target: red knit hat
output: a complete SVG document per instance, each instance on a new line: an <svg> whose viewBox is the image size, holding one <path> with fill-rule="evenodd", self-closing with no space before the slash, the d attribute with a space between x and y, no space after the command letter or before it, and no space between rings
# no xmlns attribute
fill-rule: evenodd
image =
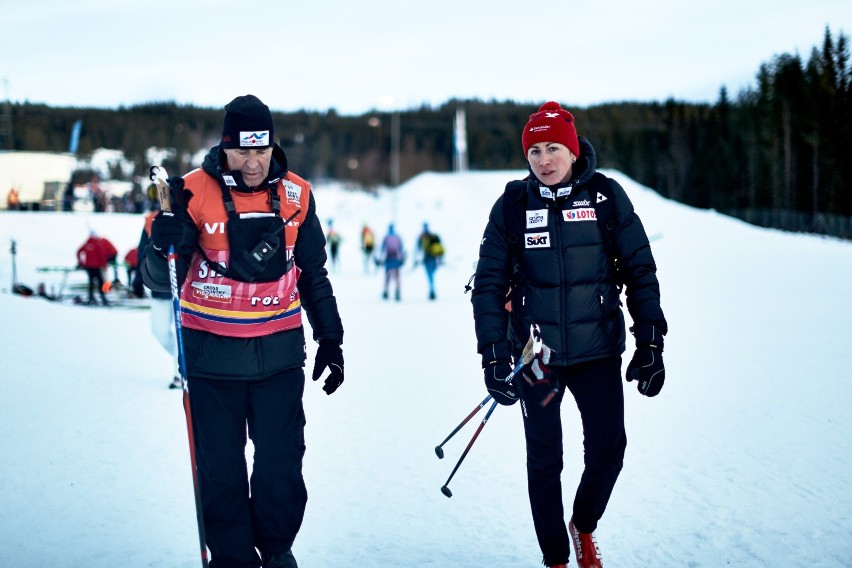
<svg viewBox="0 0 852 568"><path fill-rule="evenodd" d="M541 142L555 142L565 145L575 156L580 157L579 143L574 123L574 118L572 114L563 108L556 102L550 101L542 105L537 112L531 115L522 133L522 144L525 156L532 145Z"/></svg>

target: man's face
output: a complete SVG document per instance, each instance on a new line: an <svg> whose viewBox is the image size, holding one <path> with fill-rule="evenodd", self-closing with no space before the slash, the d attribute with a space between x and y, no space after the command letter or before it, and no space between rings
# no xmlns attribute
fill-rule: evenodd
<svg viewBox="0 0 852 568"><path fill-rule="evenodd" d="M263 148L246 148L224 149L229 170L240 172L245 183L249 187L256 187L262 183L268 175L270 167L272 151L272 147L267 147Z"/></svg>

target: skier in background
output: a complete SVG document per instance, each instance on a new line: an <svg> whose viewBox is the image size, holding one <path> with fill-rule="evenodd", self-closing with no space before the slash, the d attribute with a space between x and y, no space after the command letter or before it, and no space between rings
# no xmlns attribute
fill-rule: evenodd
<svg viewBox="0 0 852 568"><path fill-rule="evenodd" d="M104 271L108 265L116 263L117 249L108 239L101 237L91 230L89 237L77 251L77 265L86 271L88 279L88 297L87 304L91 305L95 304L94 292L96 288L104 306L110 305L105 294L105 286Z"/></svg>
<svg viewBox="0 0 852 568"><path fill-rule="evenodd" d="M133 279L138 267L138 248L134 248L127 252L124 258L124 261L127 277L128 288L132 286Z"/></svg>
<svg viewBox="0 0 852 568"><path fill-rule="evenodd" d="M406 259L406 254L402 240L395 230L394 224L390 223L388 229L388 231L382 242L379 255L380 261L383 265L385 270L384 286L383 291L382 298L386 300L389 298L390 284L393 280L395 287L394 300L401 301L401 281L400 270Z"/></svg>
<svg viewBox="0 0 852 568"><path fill-rule="evenodd" d="M604 513L622 466L626 445L621 356L625 349L625 322L620 299L621 285L625 286L636 350L627 368L627 381L636 380L640 394L656 397L664 383L663 338L668 328L661 308L656 266L644 228L622 187L596 170L596 152L588 141L577 136L573 116L556 102L547 102L530 117L520 136L530 173L521 183L511 184L493 206L481 241L472 299L478 350L481 355L486 388L499 404L512 405L520 398L525 437L529 500L535 529L545 566L566 568L572 543L579 568L601 568L599 549L593 534ZM571 394L579 410L583 429L584 468L566 529L562 490L563 446L560 407L567 391ZM523 378L505 382L534 327L540 327L540 338L549 349L524 367ZM596 206L606 199L608 193L612 214L604 229L598 222ZM511 315L503 308L511 288Z"/></svg>
<svg viewBox="0 0 852 568"><path fill-rule="evenodd" d="M417 242L417 249L426 274L429 291L428 296L430 300L436 299L435 284L434 275L444 256L444 248L439 236L429 229L428 223L424 222L422 230Z"/></svg>
<svg viewBox="0 0 852 568"><path fill-rule="evenodd" d="M174 311L171 292L151 291L150 308L150 325L152 334L169 356L171 361L172 375L169 385L170 389L182 389L179 366L179 357L174 316ZM158 212L158 204L156 200L156 187L152 184L148 189L149 200L154 204L152 210L145 215L144 224L137 249L139 251L138 262L140 266L144 261L151 232L152 223ZM145 296L143 279L141 271L137 269L132 280L132 288L135 295L140 298Z"/></svg>
<svg viewBox="0 0 852 568"><path fill-rule="evenodd" d="M329 249L329 255L333 270L336 272L338 268L339 258L339 249L342 238L340 234L333 226L333 219L328 219L328 230L326 234L326 239Z"/></svg>
<svg viewBox="0 0 852 568"><path fill-rule="evenodd" d="M365 274L369 274L372 270L373 258L373 254L375 246L375 236L373 231L367 223L365 222L362 227L360 240L361 244L361 248L364 258L364 270Z"/></svg>

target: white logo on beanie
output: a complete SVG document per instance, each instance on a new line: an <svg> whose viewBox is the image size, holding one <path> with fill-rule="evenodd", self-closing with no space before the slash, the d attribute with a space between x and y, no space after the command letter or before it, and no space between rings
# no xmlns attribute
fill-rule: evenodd
<svg viewBox="0 0 852 568"><path fill-rule="evenodd" d="M240 131L239 137L240 147L248 147L269 146L269 130L263 130L261 131Z"/></svg>
<svg viewBox="0 0 852 568"><path fill-rule="evenodd" d="M560 113L556 112L546 112L545 115L546 118L556 118L560 116Z"/></svg>

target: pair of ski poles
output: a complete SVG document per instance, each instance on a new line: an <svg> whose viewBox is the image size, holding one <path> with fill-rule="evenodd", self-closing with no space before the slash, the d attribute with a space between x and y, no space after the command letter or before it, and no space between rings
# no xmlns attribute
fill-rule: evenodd
<svg viewBox="0 0 852 568"><path fill-rule="evenodd" d="M452 493L449 488L448 485L472 447L496 407L498 403L495 399L477 428L467 446L464 450L446 482L441 488L441 492L447 497L452 497ZM443 459L444 455L443 446L457 433L493 398L489 393L461 422L439 445L435 447L435 452L439 459ZM516 375L525 364L522 358L504 381L510 384Z"/></svg>
<svg viewBox="0 0 852 568"><path fill-rule="evenodd" d="M530 324L530 337L516 365L503 381L507 383L512 383L516 374L520 372L523 367L541 354L545 349L542 339L540 329L537 324ZM468 453L499 402L494 400L461 456L446 482L441 488L441 492L449 498L452 494L448 485ZM490 393L478 406L473 409L451 433L435 448L435 452L439 459L444 458L443 446L493 398Z"/></svg>

